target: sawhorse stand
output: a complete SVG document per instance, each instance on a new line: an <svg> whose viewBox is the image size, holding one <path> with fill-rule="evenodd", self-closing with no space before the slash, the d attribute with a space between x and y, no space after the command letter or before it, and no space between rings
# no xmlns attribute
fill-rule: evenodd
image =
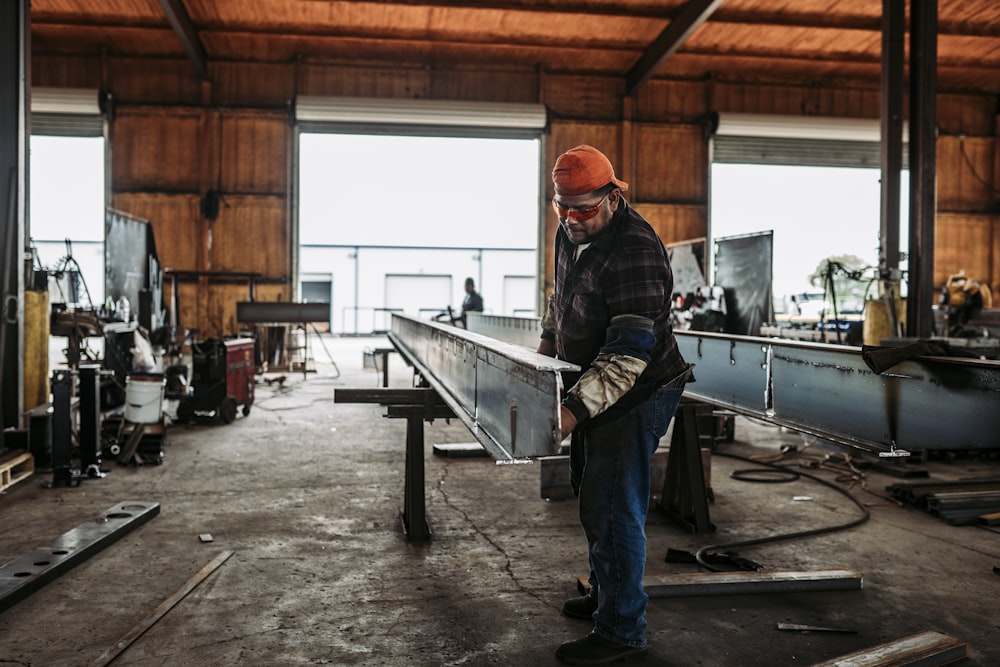
<svg viewBox="0 0 1000 667"><path fill-rule="evenodd" d="M407 419L406 436L404 496L401 517L402 526L407 539L414 542L429 540L431 535L426 518L424 453L424 421L432 421L437 418L449 419L456 416L435 390L430 388L374 389L347 389L335 389L334 403L377 403L387 407L387 416L391 418L403 418Z"/></svg>
<svg viewBox="0 0 1000 667"><path fill-rule="evenodd" d="M674 418L673 429L664 482L659 507L679 525L694 533L714 532L715 526L710 522L708 505L710 494L705 479L697 422L697 402L682 398Z"/></svg>
<svg viewBox="0 0 1000 667"><path fill-rule="evenodd" d="M389 387L389 354L396 351L394 347L376 347L373 351L375 361L376 369L381 371L381 387Z"/></svg>

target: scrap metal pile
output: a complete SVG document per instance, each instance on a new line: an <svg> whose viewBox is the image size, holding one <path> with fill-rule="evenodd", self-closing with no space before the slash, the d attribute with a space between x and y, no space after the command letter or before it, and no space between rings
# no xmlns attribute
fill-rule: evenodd
<svg viewBox="0 0 1000 667"><path fill-rule="evenodd" d="M1000 478L994 477L948 482L923 482L894 484L887 487L887 491L897 500L905 504L921 509L941 518L951 525L972 525L977 524L1000 525Z"/></svg>

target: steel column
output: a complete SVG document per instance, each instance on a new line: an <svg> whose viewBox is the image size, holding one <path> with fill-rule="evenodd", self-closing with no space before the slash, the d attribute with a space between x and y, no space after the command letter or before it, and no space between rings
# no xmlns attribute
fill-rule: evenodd
<svg viewBox="0 0 1000 667"><path fill-rule="evenodd" d="M905 27L905 0L883 0L882 33L881 132L880 155L881 159L880 278L894 285L899 281L900 203L900 187L902 164L902 147Z"/></svg>
<svg viewBox="0 0 1000 667"><path fill-rule="evenodd" d="M933 283L934 245L934 227L936 215L936 71L937 49L937 0L911 0L910 69L910 208L908 300L906 336L926 339L932 335L934 327L932 307L935 302Z"/></svg>
<svg viewBox="0 0 1000 667"><path fill-rule="evenodd" d="M27 145L30 135L30 5L27 0L0 1L0 289L0 410L0 448L3 444L3 432L7 427L20 428L23 409L23 298L25 265L23 259L26 220L28 156Z"/></svg>

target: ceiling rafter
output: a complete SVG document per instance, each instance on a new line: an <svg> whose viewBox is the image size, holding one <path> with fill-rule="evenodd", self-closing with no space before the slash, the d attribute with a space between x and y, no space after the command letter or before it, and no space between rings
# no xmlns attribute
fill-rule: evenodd
<svg viewBox="0 0 1000 667"><path fill-rule="evenodd" d="M197 32L181 0L158 0L170 24L181 43L182 47L194 65L199 75L202 80L208 80L207 56Z"/></svg>
<svg viewBox="0 0 1000 667"><path fill-rule="evenodd" d="M72 54L105 53L125 56L186 57L205 79L211 61L281 62L297 58L352 58L368 63L404 61L415 63L515 64L555 72L613 76L632 92L645 78L770 77L772 68L785 80L813 81L838 76L837 62L848 80L880 63L881 11L879 0L800 0L776 3L771 0L705 0L272 0L250 3L217 0L103 0L99 3L59 0L32 0L32 43L37 53ZM946 89L1000 92L1000 7L992 0L948 0L940 10L938 66ZM753 68L760 62L774 63L758 73Z"/></svg>
<svg viewBox="0 0 1000 667"><path fill-rule="evenodd" d="M647 50L643 54L637 63L626 75L626 95L631 96L635 94L642 83L655 74L669 57L678 50L685 40L707 20L723 0L689 0Z"/></svg>
<svg viewBox="0 0 1000 667"><path fill-rule="evenodd" d="M765 14L727 10L723 4L705 23L714 26L750 25L763 29L770 27L860 31L881 34L880 18L856 17L825 17L812 14L776 13ZM646 18L664 21L671 20L673 12L629 11L589 11L560 5L559 9L541 10L536 6L500 3L452 3L441 9L491 9L557 16L568 19L572 16L602 16L622 18ZM32 17L32 27L68 25L79 28L130 29L137 28L163 28L163 20L118 18L118 20L69 16L50 13ZM235 31L268 34L322 35L324 28L309 26L296 26L294 33L288 28L262 28L244 20L239 23L202 22L202 31ZM941 21L938 33L941 37L954 36L1000 38L1000 25L972 24L962 21ZM432 6L422 2L402 2L410 6L423 5ZM390 0L374 0L381 2Z"/></svg>

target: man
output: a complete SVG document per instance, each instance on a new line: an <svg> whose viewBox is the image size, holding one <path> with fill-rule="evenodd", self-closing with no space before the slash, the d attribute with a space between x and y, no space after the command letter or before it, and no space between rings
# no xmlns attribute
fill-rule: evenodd
<svg viewBox="0 0 1000 667"><path fill-rule="evenodd" d="M579 502L579 516L587 539L591 586L588 596L567 600L561 612L568 617L593 621L593 630L584 638L561 645L555 655L567 664L606 664L647 654L645 611L649 600L642 587L646 552L645 522L650 493L650 459L676 410L690 369L678 350L668 318L673 287L672 271L662 244L654 230L623 198L629 184L616 178L609 158L594 148L583 144L559 156L552 171L555 195L552 203L560 222L555 241L555 283L543 321L539 352L581 365L581 374L567 379L569 389L561 407L562 437L571 434L571 481Z"/></svg>
<svg viewBox="0 0 1000 667"><path fill-rule="evenodd" d="M460 318L464 328L467 324L467 319L466 314L469 312L483 312L483 300L481 296L475 289L475 284L473 278L468 277L465 282L465 289L466 295L463 300L461 315Z"/></svg>

